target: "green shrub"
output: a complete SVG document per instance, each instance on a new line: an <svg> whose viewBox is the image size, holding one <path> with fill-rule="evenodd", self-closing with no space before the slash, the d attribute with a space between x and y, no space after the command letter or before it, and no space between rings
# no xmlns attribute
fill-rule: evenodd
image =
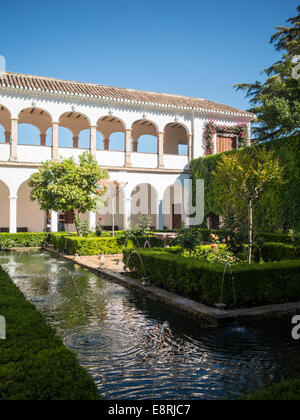
<svg viewBox="0 0 300 420"><path fill-rule="evenodd" d="M62 341L55 333L35 307L28 302L20 291L13 283L5 272L0 267L0 313L6 318L7 340L0 340L0 400L95 400L99 399L98 391L94 382L79 364L74 353L64 347Z"/></svg>
<svg viewBox="0 0 300 420"><path fill-rule="evenodd" d="M123 251L124 261L135 276L140 277L146 276L151 278L152 284L185 297L191 298L199 302L212 306L219 301L221 292L224 265L205 263L193 257L186 257L164 250L153 249L153 250L139 249L142 258L145 274L139 258L136 254L130 255L130 250ZM275 263L255 264L239 264L231 266L234 277L234 283L235 293L233 293L232 278L228 269L225 275L223 302L230 307L234 307L234 294L237 298L237 307L250 307L262 305L298 301L300 297L300 261L284 261Z"/></svg>
<svg viewBox="0 0 300 420"><path fill-rule="evenodd" d="M8 249L18 247L37 247L42 246L46 239L49 233L41 232L39 233L17 233L13 234L9 233L0 233L0 247Z"/></svg>
<svg viewBox="0 0 300 420"><path fill-rule="evenodd" d="M217 245L213 244L211 245L204 245L196 247L193 251L191 255L197 258L202 261L212 263L218 263L222 264L229 263L234 264L240 262L235 256L228 248L225 244L221 244Z"/></svg>
<svg viewBox="0 0 300 420"><path fill-rule="evenodd" d="M268 388L263 390L260 390L241 399L245 400L252 401L250 400L257 401L261 400L264 401L283 401L300 400L300 382L299 378L294 380L284 381L278 384L275 384Z"/></svg>
<svg viewBox="0 0 300 420"><path fill-rule="evenodd" d="M282 243L287 244L291 244L292 242L292 238L288 234L278 233L268 233L264 232L259 235L266 241L264 242ZM295 243L298 244L300 244L300 238L298 235L295 239Z"/></svg>
<svg viewBox="0 0 300 420"><path fill-rule="evenodd" d="M74 256L76 254L84 256L93 255L106 254L110 255L115 254L120 254L125 246L130 248L135 247L143 247L146 241L147 241L150 247L163 247L163 241L152 236L146 237L136 237L127 239L121 236L111 237L98 237L94 236L84 237L79 237L75 235L65 234L55 234L53 233L49 235L49 242L58 250Z"/></svg>
<svg viewBox="0 0 300 420"><path fill-rule="evenodd" d="M263 260L267 262L270 261L294 260L300 257L300 250L292 245L281 243L275 243L269 242L271 243L266 243L262 246L260 254ZM255 253L256 259L258 256L258 251L256 248Z"/></svg>

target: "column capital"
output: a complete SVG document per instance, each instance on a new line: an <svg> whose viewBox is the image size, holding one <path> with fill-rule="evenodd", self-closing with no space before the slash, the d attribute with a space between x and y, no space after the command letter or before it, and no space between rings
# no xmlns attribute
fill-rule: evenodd
<svg viewBox="0 0 300 420"><path fill-rule="evenodd" d="M60 123L56 121L52 121L52 126L59 126L60 124Z"/></svg>
<svg viewBox="0 0 300 420"><path fill-rule="evenodd" d="M9 198L11 200L17 200L18 196L10 195Z"/></svg>
<svg viewBox="0 0 300 420"><path fill-rule="evenodd" d="M17 117L11 117L10 120L16 122L20 121L19 120L19 118Z"/></svg>

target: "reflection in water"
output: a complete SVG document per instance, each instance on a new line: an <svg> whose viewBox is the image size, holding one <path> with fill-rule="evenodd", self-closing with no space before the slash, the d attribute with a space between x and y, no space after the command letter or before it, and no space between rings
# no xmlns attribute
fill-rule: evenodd
<svg viewBox="0 0 300 420"><path fill-rule="evenodd" d="M0 255L0 262L29 300L39 308L63 339L65 344L76 352L81 363L93 376L102 395L112 399L201 399L232 398L278 381L300 375L300 344L292 340L290 320L278 320L239 326L235 325L208 329L203 328L183 315L141 295L97 276L81 268L75 269L72 264L39 252L27 254L8 253Z"/></svg>

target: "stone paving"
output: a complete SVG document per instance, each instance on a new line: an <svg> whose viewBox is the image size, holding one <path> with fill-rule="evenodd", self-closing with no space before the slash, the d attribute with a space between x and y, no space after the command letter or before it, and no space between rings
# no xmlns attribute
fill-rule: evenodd
<svg viewBox="0 0 300 420"><path fill-rule="evenodd" d="M81 263L95 269L108 269L118 273L120 273L124 272L124 265L122 260L123 258L122 254L117 254L119 255L112 255L90 256L77 256L74 260L74 257L70 257L76 262Z"/></svg>

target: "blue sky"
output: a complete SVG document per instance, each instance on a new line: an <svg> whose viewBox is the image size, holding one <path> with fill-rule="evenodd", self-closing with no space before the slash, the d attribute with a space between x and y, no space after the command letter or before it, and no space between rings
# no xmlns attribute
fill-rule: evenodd
<svg viewBox="0 0 300 420"><path fill-rule="evenodd" d="M233 85L239 82L252 82L261 78L261 71L280 58L268 41L278 25L283 25L288 18L295 15L299 0L270 0L246 2L231 0L226 1L178 0L151 1L137 0L108 2L91 0L84 1L17 2L1 4L1 31L0 54L6 57L7 69L11 71L56 77L60 78L154 91L160 91L210 99L247 110L248 102L241 93L234 92Z"/></svg>

